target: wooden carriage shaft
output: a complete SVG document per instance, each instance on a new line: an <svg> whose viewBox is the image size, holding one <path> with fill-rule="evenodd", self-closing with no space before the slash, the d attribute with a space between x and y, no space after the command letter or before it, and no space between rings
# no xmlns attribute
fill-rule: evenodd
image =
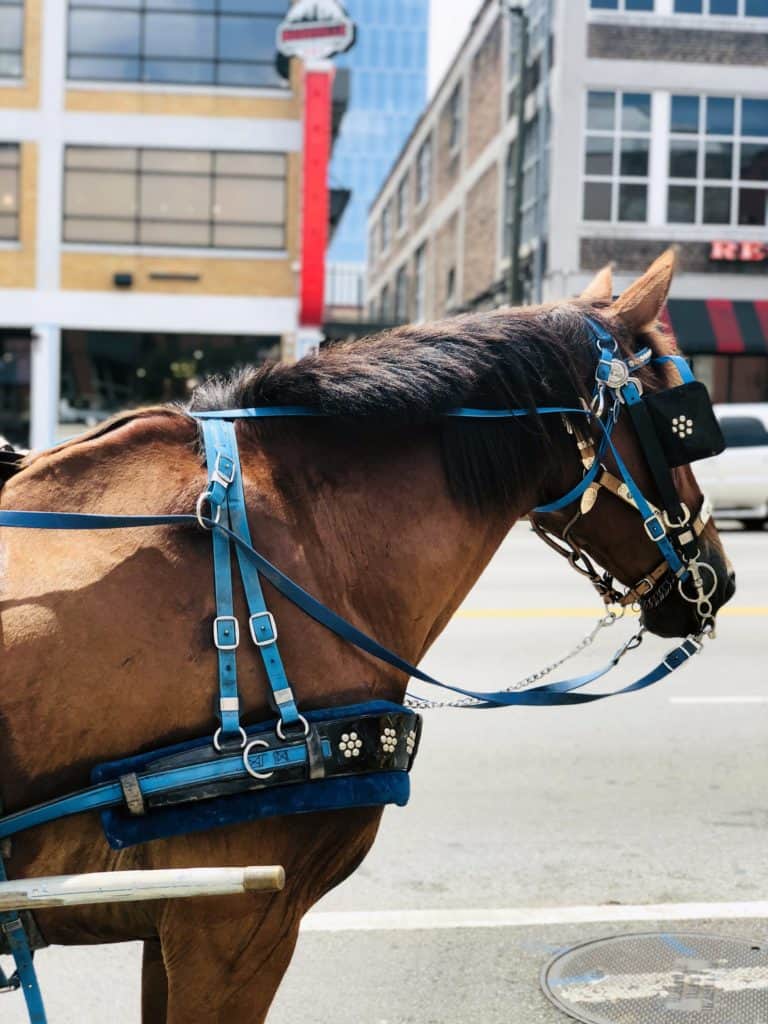
<svg viewBox="0 0 768 1024"><path fill-rule="evenodd" d="M235 868L202 868L169 870L123 871L34 878L0 883L0 911L38 909L91 904L186 898L197 896L227 895L254 892L278 892L284 887L285 875L281 866Z"/></svg>

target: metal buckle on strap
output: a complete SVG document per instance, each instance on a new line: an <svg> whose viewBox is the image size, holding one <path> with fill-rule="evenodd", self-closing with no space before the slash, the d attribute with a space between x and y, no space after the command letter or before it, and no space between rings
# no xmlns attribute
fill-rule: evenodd
<svg viewBox="0 0 768 1024"><path fill-rule="evenodd" d="M211 530L212 528L205 520L210 519L215 526L219 524L221 517L221 506L213 503L210 491L206 490L197 499L195 514L198 522L201 527L206 530ZM208 504L211 515L207 517L203 514L205 504Z"/></svg>
<svg viewBox="0 0 768 1024"><path fill-rule="evenodd" d="M249 628L252 639L255 645L260 648L268 646L275 643L278 637L278 633L276 624L273 614L267 610L250 616L249 621ZM263 620L258 627L261 634L261 639L257 633L257 620ZM264 635L264 631L269 629L269 635Z"/></svg>
<svg viewBox="0 0 768 1024"><path fill-rule="evenodd" d="M666 537L666 531L663 523L657 514L653 513L644 520L644 527L648 536L652 541L657 542Z"/></svg>
<svg viewBox="0 0 768 1024"><path fill-rule="evenodd" d="M214 643L217 649L221 651L231 651L238 648L240 641L239 622L235 616L217 616L214 621L213 626L213 633ZM231 635L234 639L228 639ZM226 625L227 628L220 628Z"/></svg>
<svg viewBox="0 0 768 1024"><path fill-rule="evenodd" d="M211 482L215 482L220 484L226 488L234 482L236 471L235 459L224 453L219 452L216 457L213 471L211 475Z"/></svg>

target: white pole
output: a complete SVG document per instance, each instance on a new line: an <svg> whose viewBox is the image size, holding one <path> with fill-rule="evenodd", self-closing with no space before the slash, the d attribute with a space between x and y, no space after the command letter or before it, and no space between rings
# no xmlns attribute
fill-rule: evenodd
<svg viewBox="0 0 768 1024"><path fill-rule="evenodd" d="M31 351L30 427L30 447L37 450L52 446L55 442L58 416L60 381L61 333L59 326L48 324L35 326L32 332Z"/></svg>
<svg viewBox="0 0 768 1024"><path fill-rule="evenodd" d="M283 888L285 880L284 869L280 866L235 868L208 868L124 871L45 877L11 881L0 884L0 912L10 910L28 910L80 905L237 894L249 892L277 892Z"/></svg>

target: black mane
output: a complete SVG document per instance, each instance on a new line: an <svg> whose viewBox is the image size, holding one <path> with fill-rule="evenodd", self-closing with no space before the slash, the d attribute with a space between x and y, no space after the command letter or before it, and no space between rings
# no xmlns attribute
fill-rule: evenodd
<svg viewBox="0 0 768 1024"><path fill-rule="evenodd" d="M573 442L566 443L559 417L528 417L511 421L442 420L443 413L458 406L532 409L544 405L579 406L591 391L596 354L582 311L577 303L535 309L471 314L432 324L402 327L370 338L336 345L292 365L280 363L241 369L226 377L211 378L195 390L190 405L191 412L273 405L307 405L335 418L361 420L383 429L439 423L447 478L454 497L480 509L505 505L521 494L521 486L539 494L553 471L555 489L561 481L563 456L575 467Z"/></svg>

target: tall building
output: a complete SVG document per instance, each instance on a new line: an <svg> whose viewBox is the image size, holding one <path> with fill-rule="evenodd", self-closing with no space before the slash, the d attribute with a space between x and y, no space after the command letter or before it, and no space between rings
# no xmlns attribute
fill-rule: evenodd
<svg viewBox="0 0 768 1024"><path fill-rule="evenodd" d="M460 310L503 304L516 291L518 300L554 299L580 292L597 269L611 260L616 264L616 287L621 290L668 244L678 243L681 263L667 311L679 342L718 400L768 400L768 0L529 0L526 9L527 56L521 96L521 21L515 13L501 11L498 0L485 0L449 71L397 159L370 210L369 235L375 244L369 261L369 313L384 320L432 318Z"/></svg>
<svg viewBox="0 0 768 1024"><path fill-rule="evenodd" d="M329 251L328 298L332 306L362 305L366 250L368 208L383 180L385 174L424 107L427 95L427 75L429 0L347 0L345 5L358 30L356 46L337 60L338 67L349 69L350 81L349 103L331 166L331 180L334 185L351 190L351 196Z"/></svg>
<svg viewBox="0 0 768 1024"><path fill-rule="evenodd" d="M288 7L287 0L7 0L0 0L0 432L20 444L45 445L64 432L72 433L128 405L183 398L201 376L291 350L297 326L303 88L300 63L293 61L287 81L276 68L276 30Z"/></svg>

